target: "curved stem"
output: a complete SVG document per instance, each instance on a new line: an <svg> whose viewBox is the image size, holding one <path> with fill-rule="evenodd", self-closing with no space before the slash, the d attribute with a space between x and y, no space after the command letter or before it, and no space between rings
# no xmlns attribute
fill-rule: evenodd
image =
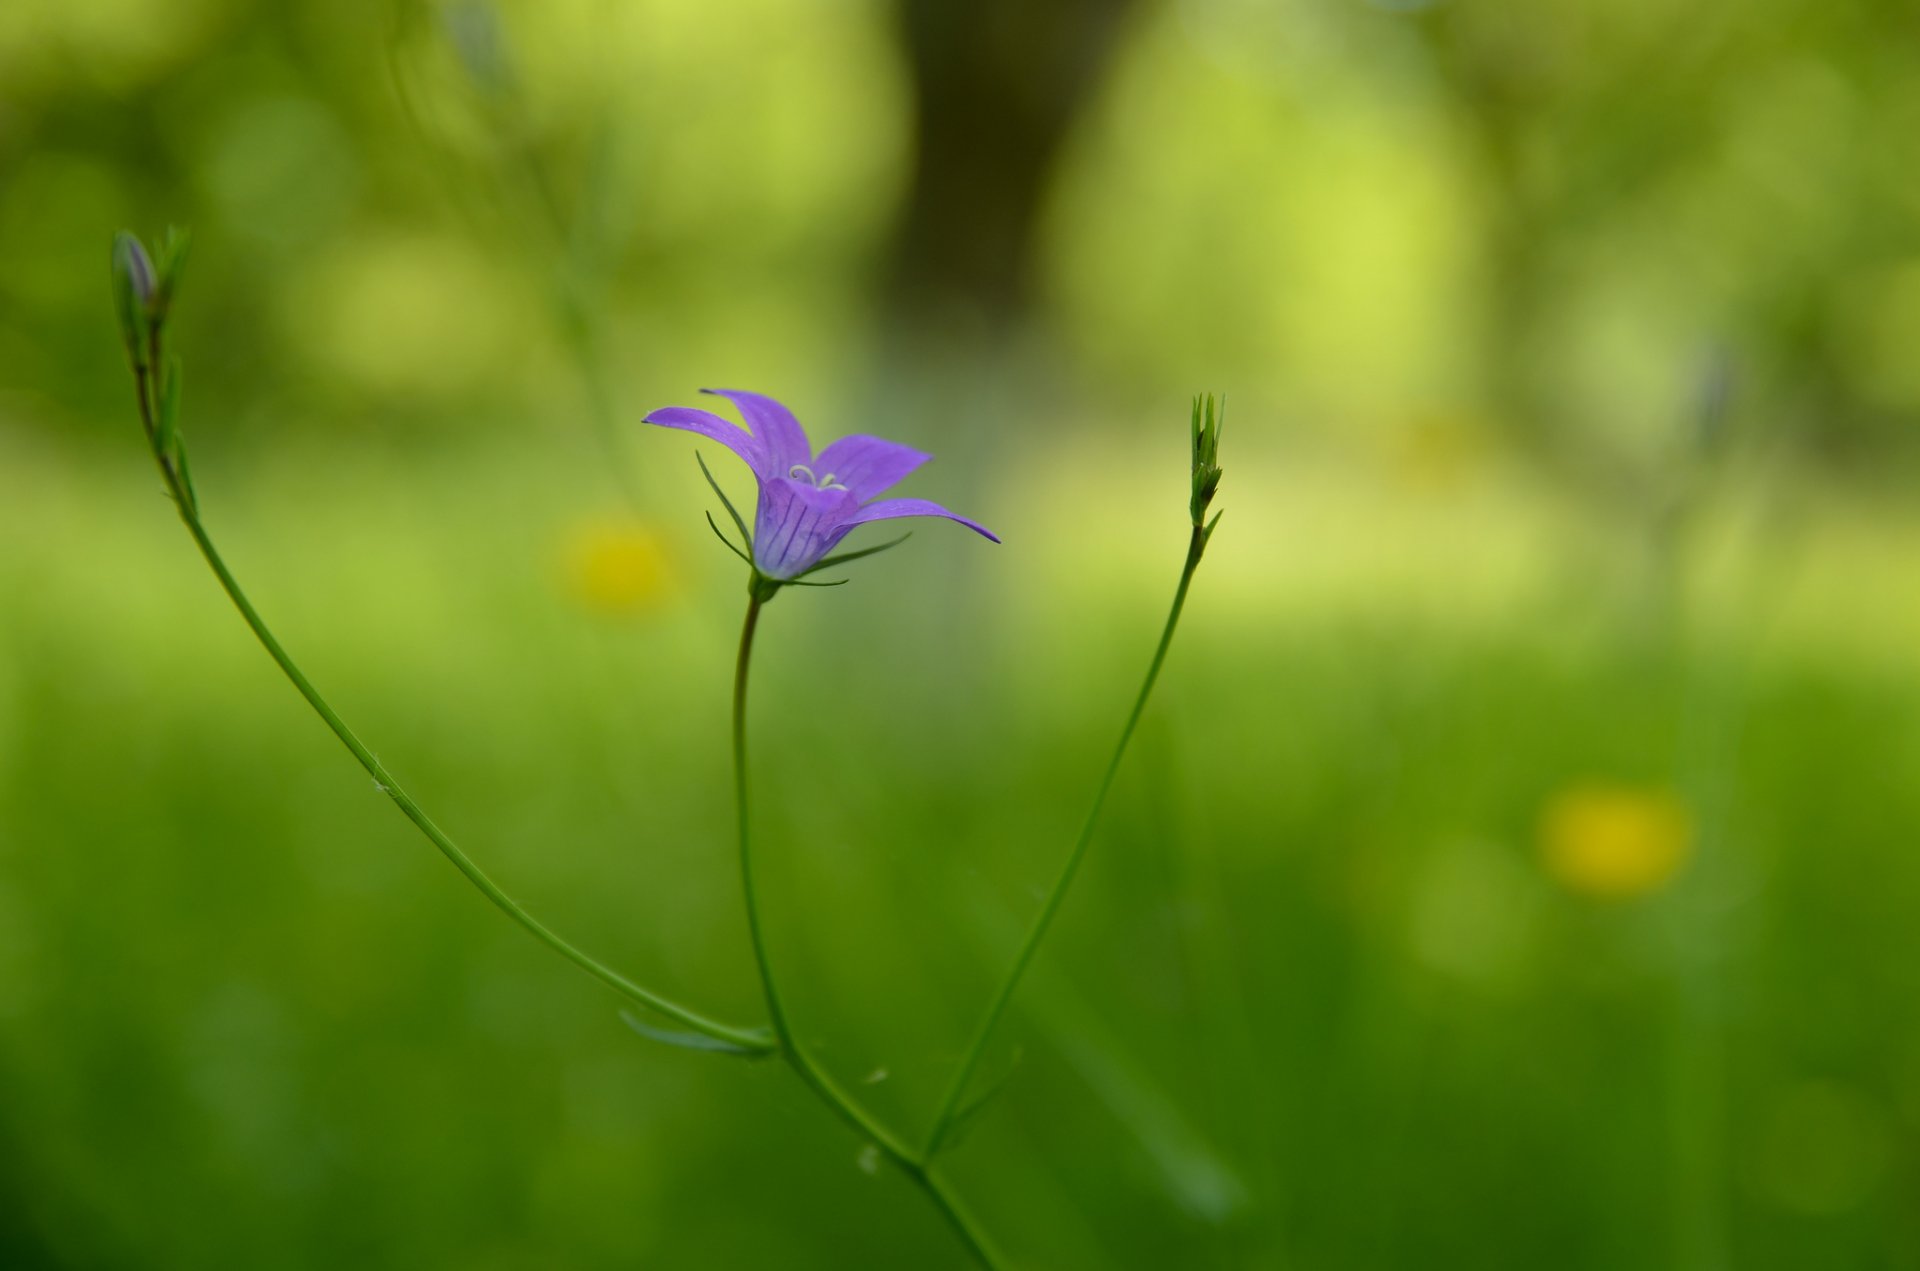
<svg viewBox="0 0 1920 1271"><path fill-rule="evenodd" d="M173 458L156 450L156 459L182 519L209 567L253 634L305 700L385 793L429 840L491 902L548 947L628 999L704 1035L751 1053L766 1054L775 1049L762 1030L749 1030L718 1022L650 991L591 957L547 927L506 894L428 815L322 697L261 618L220 555L204 527ZM142 418L151 441L156 433L149 396L150 375L138 376Z"/></svg>
<svg viewBox="0 0 1920 1271"><path fill-rule="evenodd" d="M731 738L738 826L739 860L749 936L779 1054L809 1089L858 1135L872 1142L897 1169L924 1191L970 1254L989 1271L1005 1266L1000 1254L942 1177L930 1168L928 1161L848 1094L798 1043L778 987L765 940L753 866L745 744L746 700L752 649L761 609L773 590L756 572L749 585L749 602L743 624L734 675Z"/></svg>
<svg viewBox="0 0 1920 1271"><path fill-rule="evenodd" d="M737 824L738 856L745 910L752 949L773 1031L783 1052L790 1050L790 1032L765 943L753 871L749 815L748 781L745 754L746 697L752 646L764 600L756 580L751 589L737 653L732 696L731 745Z"/></svg>
<svg viewBox="0 0 1920 1271"><path fill-rule="evenodd" d="M1207 542L1207 532L1196 524L1168 617L1142 684L1070 854L1006 976L977 1027L957 1071L943 1097L927 1139L924 1155L929 1161L940 1151L959 1113L961 1101L975 1075L989 1041L1047 933L1087 853L1103 807L1171 645L1191 583Z"/></svg>

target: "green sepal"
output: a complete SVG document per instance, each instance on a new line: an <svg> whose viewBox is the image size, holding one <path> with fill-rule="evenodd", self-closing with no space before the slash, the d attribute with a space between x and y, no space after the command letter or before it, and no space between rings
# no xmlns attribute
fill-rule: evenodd
<svg viewBox="0 0 1920 1271"><path fill-rule="evenodd" d="M1224 508L1215 513L1202 532L1202 544L1203 548L1209 543L1215 529L1224 513Z"/></svg>
<svg viewBox="0 0 1920 1271"><path fill-rule="evenodd" d="M715 535L727 548L751 567L753 563L750 557L725 536L709 512L705 514L707 522Z"/></svg>
<svg viewBox="0 0 1920 1271"><path fill-rule="evenodd" d="M781 587L785 585L782 581L770 578L764 575L755 567L750 574L748 582L748 593L751 599L762 604L769 602L776 597Z"/></svg>
<svg viewBox="0 0 1920 1271"><path fill-rule="evenodd" d="M155 262L156 272L156 285L150 308L152 320L157 325L164 324L170 312L171 307L190 247L191 237L188 232L177 227L169 227L159 246Z"/></svg>
<svg viewBox="0 0 1920 1271"><path fill-rule="evenodd" d="M772 1037L768 1034L765 1047L755 1048L745 1046L703 1034L662 1029L645 1022L629 1011L621 1010L618 1017L633 1031L651 1040L686 1049L753 1059L765 1058L775 1052Z"/></svg>
<svg viewBox="0 0 1920 1271"><path fill-rule="evenodd" d="M904 543L912 535L910 530L895 539L876 546L828 557L795 577L804 578L813 573L853 561L885 551Z"/></svg>
<svg viewBox="0 0 1920 1271"><path fill-rule="evenodd" d="M795 578L782 580L771 580L782 586L831 587L846 585L851 579L842 579L823 582L815 582L805 581L797 575Z"/></svg>
<svg viewBox="0 0 1920 1271"><path fill-rule="evenodd" d="M705 464L702 456L696 450L696 460L705 478L732 518L739 530L743 540L751 549L752 537L744 520L719 485Z"/></svg>

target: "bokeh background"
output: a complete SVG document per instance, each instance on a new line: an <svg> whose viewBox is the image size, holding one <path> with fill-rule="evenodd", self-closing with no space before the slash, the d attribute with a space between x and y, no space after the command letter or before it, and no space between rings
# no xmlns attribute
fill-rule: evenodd
<svg viewBox="0 0 1920 1271"><path fill-rule="evenodd" d="M736 1021L760 1017L732 865L724 724L741 570L708 536L690 440L637 422L711 383L777 394L824 438L873 430L939 454L908 487L986 520L1004 546L934 523L835 591L785 594L763 624L753 726L772 938L807 1039L883 1115L916 1134L1069 842L1151 644L1183 551L1188 395L1227 391L1225 520L1090 864L985 1067L1001 1091L951 1158L955 1183L1022 1267L1920 1268L1920 446L1920 18L1892 0L952 0L276 0L5 0L0 41L0 1266L37 1267L929 1267L961 1264L939 1221L781 1070L662 1047L623 1028L613 999L487 908L385 801L252 645L173 518L140 441L105 284L111 231L189 225L196 238L176 329L204 515L257 602L326 693L455 836L536 912L639 980Z"/></svg>

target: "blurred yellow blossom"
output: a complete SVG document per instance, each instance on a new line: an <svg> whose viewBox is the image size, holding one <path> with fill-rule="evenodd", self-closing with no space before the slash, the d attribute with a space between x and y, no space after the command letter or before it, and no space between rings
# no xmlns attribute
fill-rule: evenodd
<svg viewBox="0 0 1920 1271"><path fill-rule="evenodd" d="M1417 490L1446 492L1459 489L1488 464L1492 452L1488 422L1466 411L1424 411L1406 418L1392 431L1386 457L1393 475L1406 485Z"/></svg>
<svg viewBox="0 0 1920 1271"><path fill-rule="evenodd" d="M1692 819L1686 808L1669 792L1661 789L1587 782L1563 788L1548 801L1541 820L1541 851L1546 870L1569 891L1604 899L1629 899L1657 890L1674 877L1694 845Z"/></svg>
<svg viewBox="0 0 1920 1271"><path fill-rule="evenodd" d="M564 545L565 582L570 595L590 612L611 617L639 616L655 611L671 600L677 589L669 551L660 536L646 524L632 519L601 519L578 523L569 532Z"/></svg>

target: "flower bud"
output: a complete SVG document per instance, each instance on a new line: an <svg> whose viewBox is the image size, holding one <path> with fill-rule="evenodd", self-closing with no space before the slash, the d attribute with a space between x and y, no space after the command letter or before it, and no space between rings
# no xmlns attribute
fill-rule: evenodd
<svg viewBox="0 0 1920 1271"><path fill-rule="evenodd" d="M122 230L114 236L111 260L115 303L124 341L136 369L146 369L146 337L152 320L156 289L155 272L149 256L137 238Z"/></svg>
<svg viewBox="0 0 1920 1271"><path fill-rule="evenodd" d="M1212 394L1194 397L1191 422L1192 464L1192 492L1190 510L1194 527L1206 525L1206 513L1220 483L1223 474L1217 462L1220 436L1224 425L1224 398L1217 402Z"/></svg>

